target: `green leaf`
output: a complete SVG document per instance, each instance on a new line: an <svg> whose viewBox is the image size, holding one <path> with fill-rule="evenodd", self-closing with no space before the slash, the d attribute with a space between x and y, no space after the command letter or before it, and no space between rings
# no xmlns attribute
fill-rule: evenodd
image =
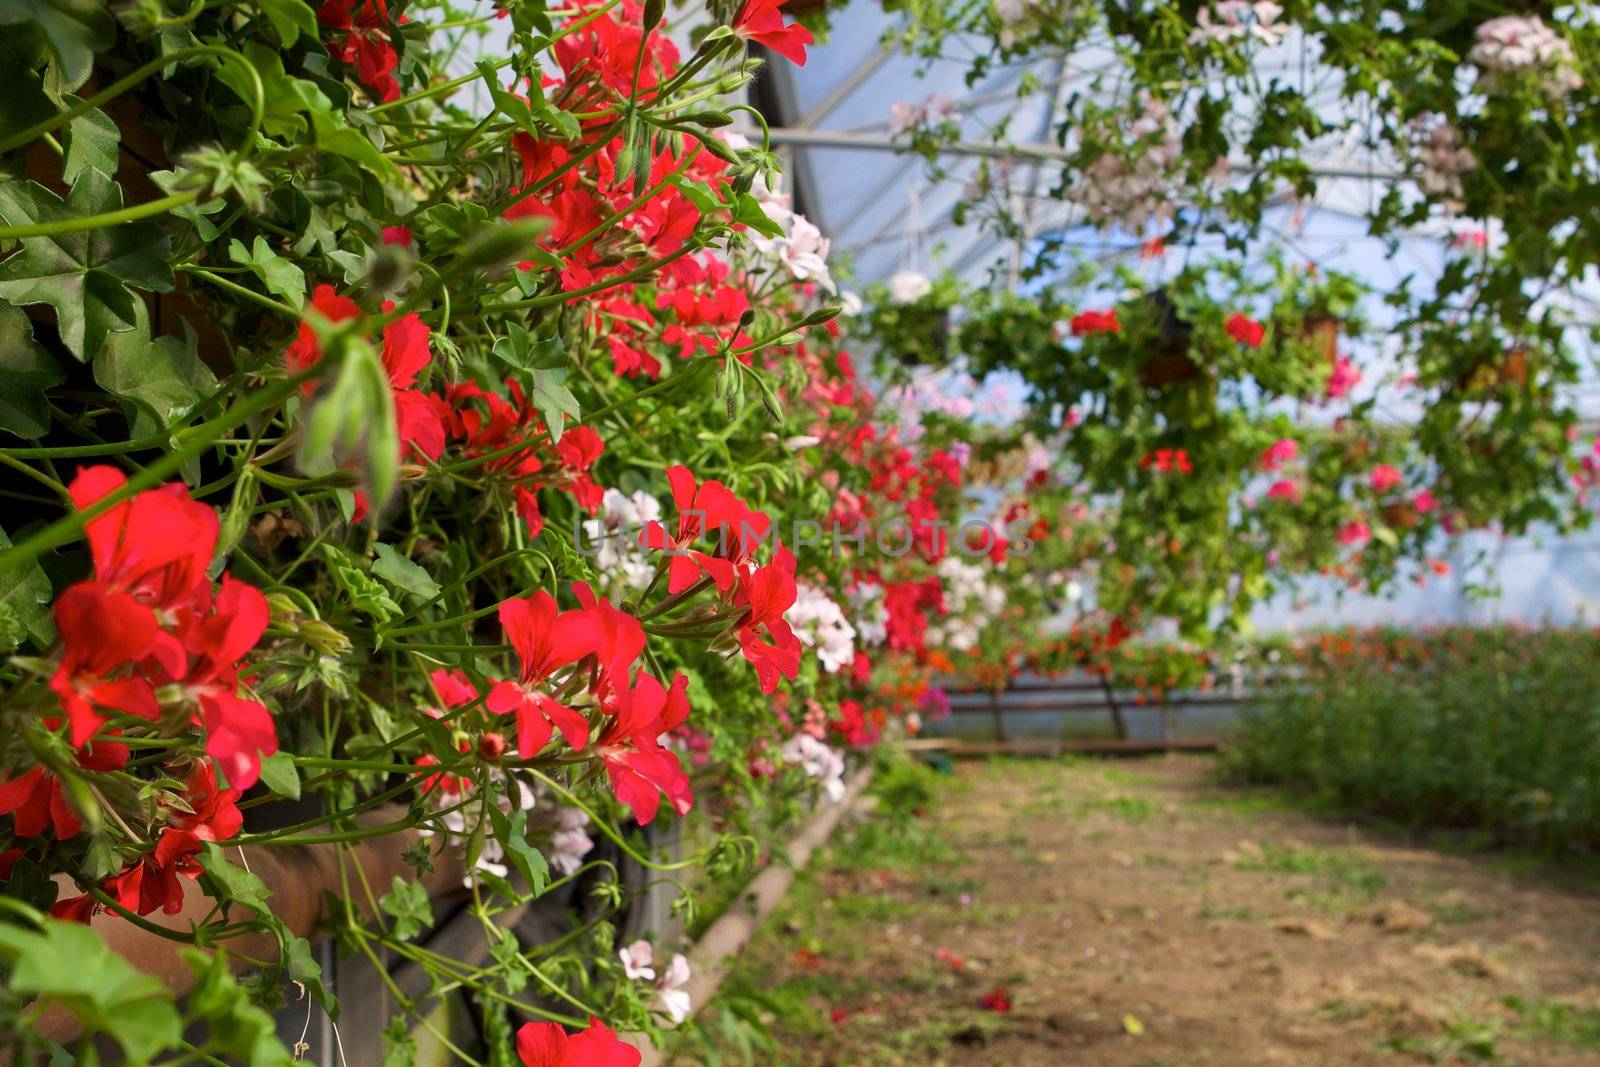
<svg viewBox="0 0 1600 1067"><path fill-rule="evenodd" d="M221 1056L228 1056L254 1067L288 1067L295 1062L293 1055L277 1037L275 1019L252 1002L248 991L237 983L230 972L226 956L184 948L179 952L196 979L185 997L185 1013L188 1021L208 1023L208 1032L203 1047Z"/></svg>
<svg viewBox="0 0 1600 1067"><path fill-rule="evenodd" d="M345 117L336 111L327 96L312 82L289 77L285 83L299 103L299 108L310 117L315 145L319 150L344 157L362 166L380 178L399 184L404 182L397 166L376 147L365 135L351 127Z"/></svg>
<svg viewBox="0 0 1600 1067"><path fill-rule="evenodd" d="M21 568L14 569L0 575L0 606L17 621L38 648L46 648L55 640L56 632L50 609L53 593L50 581L37 560ZM12 543L4 530L0 528L0 550L12 548Z"/></svg>
<svg viewBox="0 0 1600 1067"><path fill-rule="evenodd" d="M491 947L491 953L497 963L501 981L506 992L514 995L526 987L529 970L528 965L520 955L521 947L515 936L510 930L502 928L498 940Z"/></svg>
<svg viewBox="0 0 1600 1067"><path fill-rule="evenodd" d="M541 895L549 885L549 868L545 857L527 842L527 811L519 810L508 816L491 803L488 808L495 831L495 838L501 842L507 860L524 878L533 897Z"/></svg>
<svg viewBox="0 0 1600 1067"><path fill-rule="evenodd" d="M263 283L267 290L282 297L298 310L305 300L306 286L305 276L301 268L274 252L262 236L257 234L249 250L237 239L230 241L228 252L230 260L237 264L249 267Z"/></svg>
<svg viewBox="0 0 1600 1067"><path fill-rule="evenodd" d="M539 369L531 372L533 386L530 399L543 417L549 429L552 441L558 442L564 429L564 415L570 415L576 420L581 417L579 402L566 386L565 381L567 373L565 369Z"/></svg>
<svg viewBox="0 0 1600 1067"><path fill-rule="evenodd" d="M40 28L54 57L60 81L59 89L74 90L90 77L95 53L107 50L114 41L115 25L107 5L99 0L7 0L0 4L0 25L14 25L33 22Z"/></svg>
<svg viewBox="0 0 1600 1067"><path fill-rule="evenodd" d="M668 179L703 215L712 213L723 208L723 203L719 200L710 186L678 175Z"/></svg>
<svg viewBox="0 0 1600 1067"><path fill-rule="evenodd" d="M106 174L116 174L119 162L120 133L116 123L100 109L93 109L68 123L66 138L66 152L63 164L63 180L71 184L85 168L92 167ZM63 101L70 106L80 102L76 96L66 96Z"/></svg>
<svg viewBox="0 0 1600 1067"><path fill-rule="evenodd" d="M126 959L110 950L98 934L87 925L46 919L38 931L0 923L0 955L11 967L7 988L25 998L35 997L59 1005L72 1014L87 1031L106 1033L117 1041L130 1061L142 1062L179 1043L182 1025L171 993L157 977L137 971Z"/></svg>
<svg viewBox="0 0 1600 1067"><path fill-rule="evenodd" d="M734 201L732 215L733 222L745 225L765 236L776 239L784 234L782 228L766 215L759 201L749 194L741 194Z"/></svg>
<svg viewBox="0 0 1600 1067"><path fill-rule="evenodd" d="M298 800L301 795L301 783L298 770L289 753L281 751L262 759L260 766L260 779L265 786L275 794L291 799Z"/></svg>
<svg viewBox="0 0 1600 1067"><path fill-rule="evenodd" d="M431 599L439 593L439 586L424 568L389 545L378 543L373 546L377 557L371 567L372 573L394 586L423 601Z"/></svg>
<svg viewBox="0 0 1600 1067"><path fill-rule="evenodd" d="M378 900L380 908L395 919L392 934L402 940L410 940L423 931L432 927L434 920L427 891L420 882L395 876L392 882L392 889Z"/></svg>
<svg viewBox="0 0 1600 1067"><path fill-rule="evenodd" d="M217 380L199 357L193 335L182 341L174 337L150 338L143 301L135 305L135 330L109 335L92 368L98 385L128 402L133 437L151 436L182 421L205 396L216 390Z"/></svg>
<svg viewBox="0 0 1600 1067"><path fill-rule="evenodd" d="M339 1002L328 990L323 980L323 972L312 953L310 944L304 937L285 937L283 944L283 956L289 976L307 989L332 1020L337 1020L340 1010Z"/></svg>
<svg viewBox="0 0 1600 1067"><path fill-rule="evenodd" d="M581 418L581 409L578 401L565 384L567 376L567 360L564 345L559 337L536 338L518 324L509 323L507 336L497 340L493 347L494 355L510 366L527 373L531 379L530 398L545 420L553 441L559 441L565 426L565 417Z"/></svg>
<svg viewBox="0 0 1600 1067"><path fill-rule="evenodd" d="M50 424L49 410L43 394L47 389L64 383L66 376L53 356L33 340L31 323L20 309L0 303L0 429L24 438L39 438L47 432Z"/></svg>
<svg viewBox="0 0 1600 1067"><path fill-rule="evenodd" d="M135 298L126 285L157 292L171 292L175 281L169 262L170 240L153 222L136 222L88 231L22 239L20 251L0 263L0 297L16 305L49 304L56 309L61 338L79 359L87 361L99 352L108 333L132 330L136 327ZM0 219L11 225L65 222L123 207L122 189L93 166L79 172L65 201L34 181L0 182Z"/></svg>
<svg viewBox="0 0 1600 1067"><path fill-rule="evenodd" d="M208 841L203 847L199 860L202 866L227 898L260 914L268 910L266 900L272 893L257 875L229 862L218 845Z"/></svg>
<svg viewBox="0 0 1600 1067"><path fill-rule="evenodd" d="M284 47L292 46L302 33L314 40L317 36L317 26L316 15L312 8L302 0L259 0L260 6L278 34Z"/></svg>

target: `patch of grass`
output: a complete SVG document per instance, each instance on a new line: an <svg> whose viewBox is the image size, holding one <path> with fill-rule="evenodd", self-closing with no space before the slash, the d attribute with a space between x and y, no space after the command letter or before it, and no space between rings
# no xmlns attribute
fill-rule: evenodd
<svg viewBox="0 0 1600 1067"><path fill-rule="evenodd" d="M832 910L843 920L852 921L887 922L902 919L921 905L917 902L907 902L876 893L843 893L831 899Z"/></svg>
<svg viewBox="0 0 1600 1067"><path fill-rule="evenodd" d="M1469 1014L1440 1019L1438 1033L1426 1036L1404 1035L1390 1039L1384 1046L1398 1052L1424 1056L1433 1064L1454 1064L1466 1062L1502 1062L1497 1043L1505 1026L1503 1020L1478 1018Z"/></svg>
<svg viewBox="0 0 1600 1067"><path fill-rule="evenodd" d="M1503 1004L1521 1018L1517 1030L1519 1034L1544 1038L1588 1049L1600 1049L1600 1009L1544 999L1527 1000L1514 996L1504 998Z"/></svg>
<svg viewBox="0 0 1600 1067"><path fill-rule="evenodd" d="M1267 918L1259 912L1246 907L1233 907L1214 905L1208 902L1202 906L1200 913L1201 918L1208 921L1256 921Z"/></svg>
<svg viewBox="0 0 1600 1067"><path fill-rule="evenodd" d="M1319 1008L1319 1014L1334 1022L1343 1024L1360 1020L1372 1014L1375 1006L1366 1002L1341 999L1335 999L1324 1002Z"/></svg>
<svg viewBox="0 0 1600 1067"><path fill-rule="evenodd" d="M1131 823L1141 823L1149 820L1161 812L1162 808L1160 803L1148 797L1125 794L1113 794L1108 796L1095 798L1080 802L1078 809L1081 814L1104 813Z"/></svg>
<svg viewBox="0 0 1600 1067"><path fill-rule="evenodd" d="M1236 865L1238 869L1296 876L1307 876L1314 880L1314 887L1291 889L1286 895L1289 899L1303 901L1325 911L1340 913L1370 904L1387 882L1386 878L1374 865L1359 857L1340 850L1268 844L1258 857L1241 859Z"/></svg>

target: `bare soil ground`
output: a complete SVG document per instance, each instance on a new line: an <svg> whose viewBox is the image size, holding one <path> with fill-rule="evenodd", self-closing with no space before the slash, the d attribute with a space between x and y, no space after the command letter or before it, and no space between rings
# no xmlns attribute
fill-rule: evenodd
<svg viewBox="0 0 1600 1067"><path fill-rule="evenodd" d="M889 836L868 817L821 856L758 937L706 1020L714 1052L679 1056L678 1063L748 1062L816 1067L965 1065L1134 1067L1495 1063L1543 1067L1600 1066L1600 895L1576 874L1503 854L1442 852L1395 831L1357 826L1301 809L1281 795L1220 785L1209 757L1173 757L1122 763L1007 760L957 765L921 822L931 832ZM770 1022L779 1046L746 1052L740 1015Z"/></svg>

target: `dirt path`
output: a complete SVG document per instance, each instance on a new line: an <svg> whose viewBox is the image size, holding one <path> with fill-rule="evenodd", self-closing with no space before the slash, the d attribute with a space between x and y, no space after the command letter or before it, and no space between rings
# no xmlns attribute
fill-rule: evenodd
<svg viewBox="0 0 1600 1067"><path fill-rule="evenodd" d="M1543 1067L1600 1064L1600 897L1519 871L1503 857L1455 855L1404 844L1404 839L1297 811L1272 795L1220 787L1206 757L1174 758L1122 764L1016 761L964 764L942 781L924 822L934 833L897 839L869 820L821 858L758 937L715 1011L723 1062L739 1063L737 1014L757 1012L772 1022L782 1047L755 1057L756 1063L843 1067L906 1064L1129 1067L1501 1063Z"/></svg>

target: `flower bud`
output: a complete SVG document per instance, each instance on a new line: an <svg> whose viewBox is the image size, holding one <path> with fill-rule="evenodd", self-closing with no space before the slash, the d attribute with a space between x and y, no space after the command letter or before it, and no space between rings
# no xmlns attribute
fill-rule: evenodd
<svg viewBox="0 0 1600 1067"><path fill-rule="evenodd" d="M492 762L497 761L503 756L507 748L507 744L503 735L498 732L488 731L480 736L477 743L477 750L479 757L486 761Z"/></svg>

